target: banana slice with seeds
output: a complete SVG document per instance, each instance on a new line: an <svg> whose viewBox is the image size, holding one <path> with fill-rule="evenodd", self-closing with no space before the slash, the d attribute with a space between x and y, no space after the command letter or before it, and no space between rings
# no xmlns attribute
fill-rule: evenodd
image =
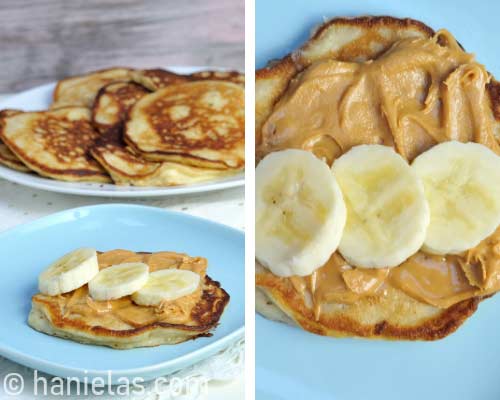
<svg viewBox="0 0 500 400"><path fill-rule="evenodd" d="M149 272L149 268L147 264L136 262L131 263L125 263L113 265L103 269L89 282L88 286L90 295L93 299L103 301L117 299L131 294L142 288L147 283Z"/></svg>
<svg viewBox="0 0 500 400"><path fill-rule="evenodd" d="M160 304L164 301L170 301L193 293L198 287L200 283L200 275L191 271L172 268L157 271L150 273L146 284L139 290L132 295L132 299L136 304L146 306L156 306Z"/></svg>
<svg viewBox="0 0 500 400"><path fill-rule="evenodd" d="M374 268L395 267L419 250L424 241L430 218L429 207L425 198L423 185L405 160L390 147L379 145L361 145L352 148L333 163L332 170L336 177L341 188L347 208L347 221L339 247L339 251L348 262L358 267Z"/></svg>
<svg viewBox="0 0 500 400"><path fill-rule="evenodd" d="M96 250L91 248L80 248L65 255L53 263L43 272L39 276L39 289L41 293L53 296L60 294L69 292L78 288L89 282L94 276L98 274L99 269Z"/></svg>
<svg viewBox="0 0 500 400"><path fill-rule="evenodd" d="M424 250L436 254L457 254L474 247L493 233L500 224L500 157L488 148L480 144L474 143L462 143L455 141L440 143L413 160L412 168L423 182L426 196L430 206L430 223L424 245Z"/></svg>
<svg viewBox="0 0 500 400"><path fill-rule="evenodd" d="M341 191L327 164L305 150L285 150L270 154L261 161L256 169L256 256L259 262L270 269L277 276L308 275L325 263L337 248L344 228L346 217L346 210Z"/></svg>

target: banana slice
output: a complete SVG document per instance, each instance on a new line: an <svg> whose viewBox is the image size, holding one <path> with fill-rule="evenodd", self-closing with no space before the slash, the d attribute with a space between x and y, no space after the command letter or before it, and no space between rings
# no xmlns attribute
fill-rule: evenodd
<svg viewBox="0 0 500 400"><path fill-rule="evenodd" d="M416 174L402 157L389 147L380 145L360 145L353 148L335 161L332 168L342 190L347 209L347 221L339 247L339 251L348 262L358 267L374 268L395 267L419 250L424 241L430 218L430 214L423 187Z"/></svg>
<svg viewBox="0 0 500 400"><path fill-rule="evenodd" d="M303 276L308 275L323 265L337 248L343 231L346 219L346 210L341 191L327 164L305 150L285 150L270 154L261 161L256 169L256 257L260 263L267 267L276 275L285 277L295 275Z"/></svg>
<svg viewBox="0 0 500 400"><path fill-rule="evenodd" d="M423 182L426 196L430 206L431 219L423 249L434 254L456 254L474 247L493 233L500 224L500 157L488 148L480 144L474 143L462 143L455 141L449 141L435 146L419 156L413 161L412 168Z"/></svg>
<svg viewBox="0 0 500 400"><path fill-rule="evenodd" d="M111 300L120 298L131 294L142 288L147 283L149 272L149 268L147 264L136 262L131 263L125 263L113 265L102 270L90 281L88 285L90 296L96 300Z"/></svg>
<svg viewBox="0 0 500 400"><path fill-rule="evenodd" d="M91 248L80 248L65 255L53 263L43 272L39 276L39 289L41 293L52 296L72 291L88 283L99 271L96 250Z"/></svg>
<svg viewBox="0 0 500 400"><path fill-rule="evenodd" d="M192 293L197 289L200 283L200 275L191 271L178 269L166 269L164 270L156 271L150 274L147 283L139 290L132 295L132 299L137 305L151 306L155 306L160 304L164 301L174 300Z"/></svg>

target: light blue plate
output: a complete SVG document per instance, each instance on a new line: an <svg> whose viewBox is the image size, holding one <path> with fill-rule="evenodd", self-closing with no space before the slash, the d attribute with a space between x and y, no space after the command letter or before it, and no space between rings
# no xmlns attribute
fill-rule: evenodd
<svg viewBox="0 0 500 400"><path fill-rule="evenodd" d="M244 233L228 227L180 213L170 212L155 208L129 205L101 205L64 211L15 228L0 234L0 252L2 256L0 302L2 309L0 329L0 355L27 366L58 376L75 376L81 379L107 375L108 371L112 371L113 383L122 376L128 378L141 377L146 380L178 370L210 356L242 337L244 328ZM229 294L231 299L212 337L198 339L177 345L127 350L116 350L100 346L85 345L43 334L30 328L26 321L31 305L31 296L37 292L37 275L50 263L65 253L79 247L90 246L102 251L121 248L137 251L153 251L168 250L206 257L209 261L208 274L220 283Z"/></svg>
<svg viewBox="0 0 500 400"><path fill-rule="evenodd" d="M292 327L269 321L257 315L256 326L256 391L258 400L282 399L395 400L449 399L458 400L500 400L500 295L481 303L478 312L455 333L441 341L420 343L373 341L350 339L334 339L317 336ZM431 0L417 1L375 0L355 1L312 0L304 1L272 0L256 0L256 67L263 67L268 60L281 57L301 44L307 38L311 28L326 18L367 14L414 18L423 21L436 29L445 27L454 34L466 49L475 53L479 61L486 65L487 69L500 79L500 58L496 50L500 31L500 2L484 1L442 1Z"/></svg>

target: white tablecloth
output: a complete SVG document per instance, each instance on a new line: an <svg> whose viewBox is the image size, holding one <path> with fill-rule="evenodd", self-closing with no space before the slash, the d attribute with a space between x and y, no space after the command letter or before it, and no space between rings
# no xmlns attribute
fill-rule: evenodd
<svg viewBox="0 0 500 400"><path fill-rule="evenodd" d="M80 206L107 203L126 203L147 205L180 211L208 219L240 229L244 229L244 188L238 188L204 194L148 199L120 200L59 194L26 188L0 179L0 231L38 218L56 212ZM226 400L243 398L244 394L243 376L240 377L228 383L213 382L208 385L208 392L206 399ZM0 358L0 371L7 372L11 369L17 370L18 366L7 360ZM22 397L18 396L17 398L33 398L29 393L24 393Z"/></svg>

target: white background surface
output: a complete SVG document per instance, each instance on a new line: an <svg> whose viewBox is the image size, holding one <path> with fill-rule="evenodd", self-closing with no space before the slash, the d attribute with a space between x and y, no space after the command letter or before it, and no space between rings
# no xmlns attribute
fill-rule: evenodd
<svg viewBox="0 0 500 400"><path fill-rule="evenodd" d="M92 197L86 197L46 192L25 187L0 179L0 232L7 229L52 213L80 206L108 203L123 203L147 205L183 212L222 223L241 230L244 228L244 188L237 188L203 194L179 196L164 198L124 200ZM243 376L231 382L210 383L206 400L244 399L244 387ZM7 360L0 358L0 371L8 371L12 363ZM25 397L17 397L18 399L33 398L28 393Z"/></svg>

